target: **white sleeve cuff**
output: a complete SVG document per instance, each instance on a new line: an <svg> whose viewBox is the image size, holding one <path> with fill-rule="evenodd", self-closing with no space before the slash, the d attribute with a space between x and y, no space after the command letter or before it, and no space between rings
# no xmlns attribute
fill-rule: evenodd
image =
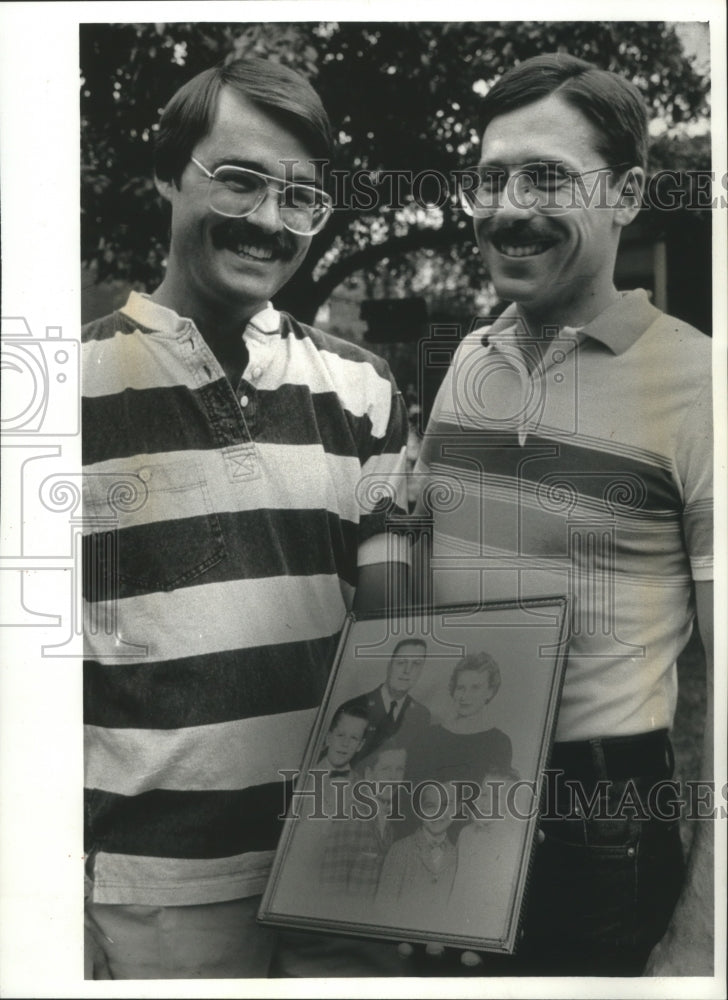
<svg viewBox="0 0 728 1000"><path fill-rule="evenodd" d="M377 563L398 562L410 565L410 548L408 540L396 532L388 532L375 535L369 538L358 547L358 567Z"/></svg>
<svg viewBox="0 0 728 1000"><path fill-rule="evenodd" d="M714 565L712 556L705 556L703 557L694 557L690 560L692 577L695 582L712 581L714 578Z"/></svg>

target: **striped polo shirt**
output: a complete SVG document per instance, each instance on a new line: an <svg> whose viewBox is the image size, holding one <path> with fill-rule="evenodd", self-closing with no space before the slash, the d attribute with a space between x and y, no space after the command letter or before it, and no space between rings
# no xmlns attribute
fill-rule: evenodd
<svg viewBox="0 0 728 1000"><path fill-rule="evenodd" d="M386 559L386 493L403 512L407 416L385 361L355 346L305 326L269 307L252 318L243 333L250 360L235 390L193 323L133 292L123 310L87 326L83 332L84 565L86 826L96 902L182 905L226 900L258 893L263 888L279 832L286 791L278 770L298 768L356 583L358 566Z"/></svg>
<svg viewBox="0 0 728 1000"><path fill-rule="evenodd" d="M433 511L433 589L439 603L565 594L571 597L572 631L556 738L570 740L638 733L672 725L677 693L676 659L688 639L694 616L693 580L712 580L712 457L711 342L703 333L653 308L643 290L627 293L585 327L545 330L539 346L526 340L514 305L490 327L469 333L461 342L435 402L416 473L424 484L418 509Z"/></svg>

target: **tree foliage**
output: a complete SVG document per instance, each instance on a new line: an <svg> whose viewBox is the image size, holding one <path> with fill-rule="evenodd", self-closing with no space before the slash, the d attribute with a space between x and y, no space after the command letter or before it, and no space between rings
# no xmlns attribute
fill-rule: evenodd
<svg viewBox="0 0 728 1000"><path fill-rule="evenodd" d="M168 222L152 181L152 141L161 109L176 88L200 70L237 55L257 54L289 64L310 78L321 95L339 140L335 169L368 171L380 197L378 206L368 210L351 206L343 196L327 228L315 238L304 265L277 302L309 320L335 287L360 268L392 267L408 282L415 268L403 254L416 251L440 260L442 277L456 272L466 285L472 245L470 224L452 197L431 211L414 204L411 182L399 179L399 208L391 208L391 184L382 171L404 171L414 176L427 169L446 176L477 161L480 103L489 86L513 63L546 51L567 51L624 74L638 85L653 113L671 125L694 120L706 111L708 84L685 54L674 27L662 22L588 22L223 23L99 24L81 27L82 195L82 255L100 279L117 276L153 287L163 274ZM459 248L457 262L450 253L454 244Z"/></svg>

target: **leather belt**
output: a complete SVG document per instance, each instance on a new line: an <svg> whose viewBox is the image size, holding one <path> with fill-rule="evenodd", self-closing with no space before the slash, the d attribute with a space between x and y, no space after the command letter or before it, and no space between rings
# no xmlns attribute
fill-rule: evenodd
<svg viewBox="0 0 728 1000"><path fill-rule="evenodd" d="M674 757L667 730L662 729L642 734L602 738L580 741L556 742L553 747L549 766L550 770L564 770L564 779L572 778L591 783L601 780L623 780L642 777L659 778L671 778L673 771Z"/></svg>

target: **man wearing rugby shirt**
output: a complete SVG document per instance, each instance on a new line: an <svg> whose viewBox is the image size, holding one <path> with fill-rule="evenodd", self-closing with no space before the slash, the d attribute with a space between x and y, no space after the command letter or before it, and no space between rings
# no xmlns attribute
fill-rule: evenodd
<svg viewBox="0 0 728 1000"><path fill-rule="evenodd" d="M276 936L254 920L279 831L285 796L279 771L297 767L324 687L344 616L352 604L383 605L387 553L384 506L368 498L389 490L403 511L407 414L387 366L379 358L309 327L274 309L269 301L297 270L332 208L319 171L331 152L331 127L318 97L304 78L277 63L247 58L201 73L175 93L162 115L156 146L156 186L171 209L169 256L164 281L151 296L133 293L124 308L84 329L85 606L86 636L85 686L88 976L120 978L189 978L266 976ZM372 952L348 973L378 971ZM378 945L396 970L395 949Z"/></svg>
<svg viewBox="0 0 728 1000"><path fill-rule="evenodd" d="M512 303L492 326L468 334L461 343L435 403L420 457L420 472L460 490L462 502L434 514L433 587L438 604L567 593L571 596L572 631L551 766L562 773L543 818L518 959L497 967L500 974L710 974L712 966L712 875L710 823L698 823L685 878L677 821L668 822L650 792L673 774L670 740L677 690L676 660L697 617L710 669L712 657L712 465L710 340L693 328L657 310L643 291L618 292L613 278L620 233L637 216L645 168L647 120L640 92L623 78L562 53L527 60L501 78L483 101L484 131L479 165L463 177L463 204L473 217L480 252L500 297ZM712 777L710 678L703 778ZM587 804L601 788L602 818ZM583 793L581 803L570 796L567 778ZM639 804L624 806L628 790Z"/></svg>

